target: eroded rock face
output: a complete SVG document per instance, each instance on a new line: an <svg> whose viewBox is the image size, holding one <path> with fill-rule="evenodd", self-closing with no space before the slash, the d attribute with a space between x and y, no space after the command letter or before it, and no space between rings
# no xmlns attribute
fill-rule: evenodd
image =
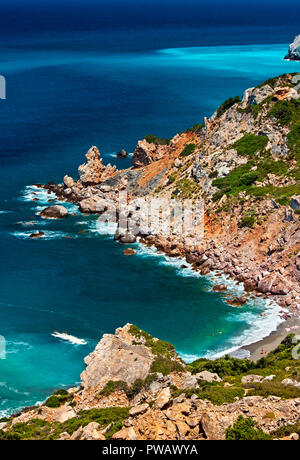
<svg viewBox="0 0 300 460"><path fill-rule="evenodd" d="M130 385L137 379L145 379L149 373L154 357L150 349L146 346L142 344L138 345L134 345L136 338L130 334L129 330L132 325L129 324L115 331L115 335L109 334L105 334L92 353L85 358L86 369L81 375L82 388L87 389L98 384L99 389L103 388L107 382L111 380L118 381L123 381Z"/></svg>
<svg viewBox="0 0 300 460"><path fill-rule="evenodd" d="M100 157L100 153L97 147L94 146L89 149L85 156L87 158L85 163L79 166L78 171L79 179L82 184L96 184L100 182L102 173L104 170L104 166Z"/></svg>
<svg viewBox="0 0 300 460"><path fill-rule="evenodd" d="M285 59L290 60L296 60L300 61L300 35L296 36L293 42L289 47L289 49L288 53L285 57Z"/></svg>
<svg viewBox="0 0 300 460"><path fill-rule="evenodd" d="M164 145L158 145L154 143L148 143L145 139L140 141L139 141L134 153L133 158L133 167L137 168L149 165L151 162L156 161L164 157L164 156L168 150L168 146Z"/></svg>

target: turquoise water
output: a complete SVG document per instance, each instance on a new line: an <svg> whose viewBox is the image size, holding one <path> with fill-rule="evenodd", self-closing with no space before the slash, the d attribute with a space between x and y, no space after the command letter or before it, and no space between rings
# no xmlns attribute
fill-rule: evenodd
<svg viewBox="0 0 300 460"><path fill-rule="evenodd" d="M105 41L105 34L97 32L16 36L3 38L0 48L2 58L0 72L7 77L7 101L0 101L1 118L0 221L0 334L6 338L7 351L6 360L0 360L0 414L45 399L56 387L76 384L83 369L83 357L93 349L102 335L128 322L134 323L163 339L172 341L183 358L190 360L199 356L214 356L258 339L275 328L278 323L278 308L265 305L264 301L253 301L239 309L230 307L223 295L212 292L210 280L180 267L183 262L171 260L138 246L135 257L123 257L124 248L114 243L110 235L96 231L95 218L76 215L59 222L41 220L36 214L46 203L44 194L28 185L39 182L58 181L67 173L76 177L76 167L83 162L83 155L91 145L98 145L106 162L114 162L113 155L122 148L132 152L138 139L151 132L167 138L209 116L223 100L278 74L299 70L299 63L284 62L282 58L287 50L288 34L281 33L282 44L235 45L233 29L229 28L216 45L226 42L227 46L207 47L203 36L197 41L193 30L190 48L173 32L168 31L168 39L152 31L136 32L111 32ZM80 346L60 341L50 335L55 328L87 340L87 345ZM41 240L32 240L27 237L34 230L43 230L47 237ZM244 42L253 43L253 30L242 37ZM128 166L129 160L117 160L118 167ZM241 288L232 284L232 292L239 293ZM263 318L259 314L267 309L267 316ZM35 222L33 226L26 225L30 220Z"/></svg>

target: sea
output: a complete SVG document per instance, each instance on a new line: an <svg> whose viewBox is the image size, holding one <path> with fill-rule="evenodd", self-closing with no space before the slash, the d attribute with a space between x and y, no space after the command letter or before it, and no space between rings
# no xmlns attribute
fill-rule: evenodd
<svg viewBox="0 0 300 460"><path fill-rule="evenodd" d="M62 181L65 173L76 179L78 165L84 162L84 155L93 144L99 147L104 162L123 168L130 166L131 158L116 159L116 153L123 148L131 155L138 141L148 134L169 138L210 116L224 100L277 75L300 70L300 63L283 61L289 44L298 32L299 3L287 1L283 12L279 2L231 2L173 1L89 0L35 1L0 1L0 73L6 79L6 99L0 99L0 411L1 417L42 401L58 388L78 385L84 366L83 358L92 351L102 336L129 322L137 325L155 336L173 343L181 357L189 362L200 357L216 358L265 337L280 324L280 308L274 301L252 298L242 307L232 307L227 303L228 295L240 295L243 287L217 273L204 277L187 267L182 269L183 260L169 258L139 244L135 244L136 256L123 256L124 247L114 242L111 229L97 226L95 217L81 215L74 204L65 204L71 215L60 221L41 219L38 213L48 204L49 195L32 184ZM55 330L83 339L84 343L69 342L53 336ZM213 292L212 285L225 281L228 285L228 294ZM28 238L33 231L44 231L43 239Z"/></svg>

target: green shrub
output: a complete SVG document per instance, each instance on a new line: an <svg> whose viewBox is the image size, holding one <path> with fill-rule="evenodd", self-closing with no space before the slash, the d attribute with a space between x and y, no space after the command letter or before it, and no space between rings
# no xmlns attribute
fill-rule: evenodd
<svg viewBox="0 0 300 460"><path fill-rule="evenodd" d="M58 407L62 404L71 399L72 399L72 395L71 395L64 389L60 389L55 392L48 398L44 404L45 406L53 408L57 408Z"/></svg>
<svg viewBox="0 0 300 460"><path fill-rule="evenodd" d="M295 118L299 112L300 104L299 100L293 99L291 101L281 100L275 103L271 110L269 111L268 116L273 117L277 120L280 125L285 126L292 122Z"/></svg>
<svg viewBox="0 0 300 460"><path fill-rule="evenodd" d="M185 146L180 155L180 157L185 157L190 155L194 152L196 148L196 144L192 143L190 143Z"/></svg>
<svg viewBox="0 0 300 460"><path fill-rule="evenodd" d="M128 390L128 386L126 382L122 381L111 381L107 382L104 388L100 391L99 395L102 396L108 396L116 391L122 391L126 392Z"/></svg>
<svg viewBox="0 0 300 460"><path fill-rule="evenodd" d="M179 362L160 355L156 357L151 366L151 373L162 373L163 375L167 375L171 373L172 372L180 372L184 370L184 369L183 365Z"/></svg>
<svg viewBox="0 0 300 460"><path fill-rule="evenodd" d="M241 221L238 226L240 227L238 228L245 228L245 227L249 228L253 228L256 221L256 219L255 215L247 215L242 218Z"/></svg>
<svg viewBox="0 0 300 460"><path fill-rule="evenodd" d="M240 102L240 97L238 96L234 96L236 97L232 97L223 102L217 110L217 112L216 117L218 118L236 103Z"/></svg>
<svg viewBox="0 0 300 460"><path fill-rule="evenodd" d="M164 355L170 357L174 356L176 354L174 346L170 343L165 341L159 340L154 340L152 336L148 333L140 329L136 326L132 325L129 330L130 334L138 338L144 337L145 341L145 345L149 347L154 355Z"/></svg>
<svg viewBox="0 0 300 460"><path fill-rule="evenodd" d="M160 138L154 135L147 135L146 137L145 135L145 140L149 143L151 143L159 145L169 145L170 141L170 139L168 139Z"/></svg>
<svg viewBox="0 0 300 460"><path fill-rule="evenodd" d="M247 156L252 159L257 152L262 152L265 148L268 142L268 136L258 136L251 133L250 134L246 134L240 139L231 145L233 149L237 150L238 154L243 156Z"/></svg>
<svg viewBox="0 0 300 460"><path fill-rule="evenodd" d="M228 355L224 357L213 360L209 360L204 358L201 358L187 365L187 369L193 374L201 372L205 370L215 373L217 373L220 377L234 375L239 375L247 372L255 367L255 363L247 359L242 359L234 358Z"/></svg>
<svg viewBox="0 0 300 460"><path fill-rule="evenodd" d="M51 431L51 424L46 421L38 419L32 419L25 423L16 423L10 431L6 432L0 432L0 440L43 440L48 439L49 435Z"/></svg>
<svg viewBox="0 0 300 460"><path fill-rule="evenodd" d="M300 422L293 424L291 424L283 426L276 430L271 432L270 434L273 439L276 438L280 438L284 437L289 436L293 433L298 433L296 434L300 435Z"/></svg>
<svg viewBox="0 0 300 460"><path fill-rule="evenodd" d="M187 132L191 132L196 134L200 134L204 126L202 123L197 123L199 124L195 124L192 128L187 129Z"/></svg>
<svg viewBox="0 0 300 460"><path fill-rule="evenodd" d="M240 415L237 420L232 426L227 428L226 433L226 440L269 440L272 438L266 434L260 429L256 429L255 426L258 424L250 417L246 418Z"/></svg>
<svg viewBox="0 0 300 460"><path fill-rule="evenodd" d="M210 171L209 178L216 178L218 176L218 172L219 171L215 170L211 172Z"/></svg>

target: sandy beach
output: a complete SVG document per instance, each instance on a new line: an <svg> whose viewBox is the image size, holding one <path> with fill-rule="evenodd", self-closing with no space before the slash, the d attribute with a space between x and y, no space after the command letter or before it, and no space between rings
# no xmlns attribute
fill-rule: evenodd
<svg viewBox="0 0 300 460"><path fill-rule="evenodd" d="M265 338L257 342L247 346L241 348L250 352L250 356L249 359L256 361L262 357L266 355L277 347L287 335L291 333L300 334L300 318L291 318L279 325L278 329ZM262 350L268 353L262 354ZM293 329L296 325L298 328Z"/></svg>

